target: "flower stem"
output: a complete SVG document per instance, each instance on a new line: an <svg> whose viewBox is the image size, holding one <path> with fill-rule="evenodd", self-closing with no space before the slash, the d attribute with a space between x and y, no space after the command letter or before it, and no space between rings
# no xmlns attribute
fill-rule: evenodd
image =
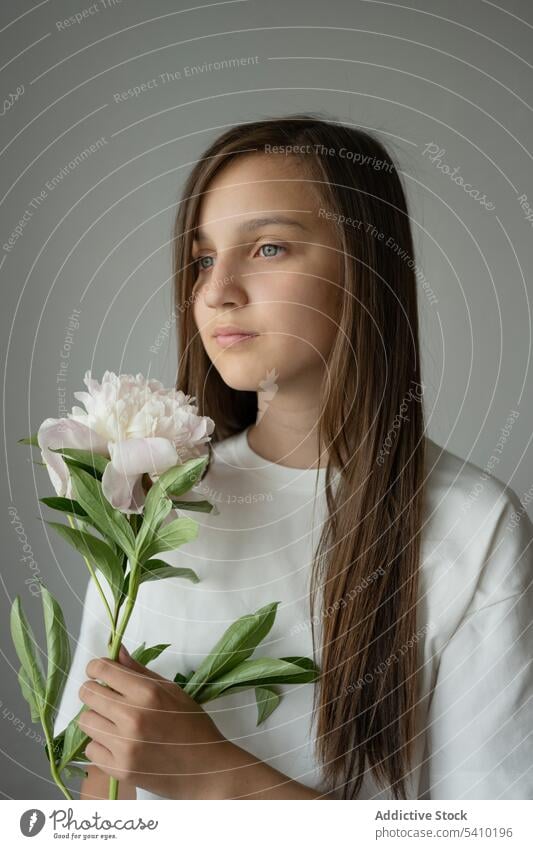
<svg viewBox="0 0 533 849"><path fill-rule="evenodd" d="M41 716L41 723L43 728L48 749L51 774L56 784L68 800L72 800L73 798L64 784L59 773L54 758L53 741L46 723Z"/></svg>
<svg viewBox="0 0 533 849"><path fill-rule="evenodd" d="M138 587L134 586L134 591L135 595L131 595L133 580L132 582L133 572L130 576L130 585L127 599L126 601L124 614L119 626L114 635L112 643L108 653L111 660L117 660L123 636L134 606ZM118 780L110 776L109 787L109 799L118 800Z"/></svg>
<svg viewBox="0 0 533 849"><path fill-rule="evenodd" d="M108 652L109 658L117 661L123 636L134 607L137 595L139 584L140 563L134 558L130 563L130 576L124 612L121 620L119 626L114 628L111 645ZM109 782L109 788L108 799L113 800L118 800L118 780L111 775ZM135 533L137 529L137 519L130 515L130 523Z"/></svg>

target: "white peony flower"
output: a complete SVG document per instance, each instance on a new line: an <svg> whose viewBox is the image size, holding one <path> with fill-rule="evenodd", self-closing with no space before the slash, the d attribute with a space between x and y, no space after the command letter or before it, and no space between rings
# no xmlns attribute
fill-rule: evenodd
<svg viewBox="0 0 533 849"><path fill-rule="evenodd" d="M140 372L136 376L105 371L101 384L87 370L84 381L88 391L75 392L74 396L86 407L74 406L66 418L44 420L38 431L37 440L52 483L58 495L73 498L70 476L67 465L61 455L50 450L58 448L76 448L92 451L110 458L102 478L103 494L113 506L125 513L142 513L145 495L142 483L143 473L155 478L170 468L193 458L204 456L208 451L208 444L215 425L211 418L197 415L197 407L190 402L196 400L180 390L165 389L160 381L153 379L146 380Z"/></svg>

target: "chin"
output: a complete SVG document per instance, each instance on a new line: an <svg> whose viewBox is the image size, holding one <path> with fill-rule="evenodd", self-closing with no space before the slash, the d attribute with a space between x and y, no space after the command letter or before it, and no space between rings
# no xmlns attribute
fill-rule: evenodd
<svg viewBox="0 0 533 849"><path fill-rule="evenodd" d="M237 391L257 391L259 380L255 379L251 371L242 367L237 368L228 368L218 369L220 376L226 385Z"/></svg>
<svg viewBox="0 0 533 849"><path fill-rule="evenodd" d="M224 356L219 354L213 364L224 383L233 389L239 391L248 391L257 392L262 386L271 367L262 359L242 357L232 363L228 361L224 362Z"/></svg>

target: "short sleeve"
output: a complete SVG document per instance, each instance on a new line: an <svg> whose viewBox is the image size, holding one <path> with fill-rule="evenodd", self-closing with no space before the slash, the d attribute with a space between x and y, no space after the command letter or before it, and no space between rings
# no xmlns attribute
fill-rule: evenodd
<svg viewBox="0 0 533 849"><path fill-rule="evenodd" d="M72 655L72 661L69 673L59 705L54 725L54 736L60 733L80 710L83 704L77 694L83 682L87 680L86 667L89 661L96 656L104 656L108 655L107 644L110 632L110 620L94 581L91 577L85 592L80 630L77 641L70 635ZM108 602L111 594L104 589Z"/></svg>
<svg viewBox="0 0 533 849"><path fill-rule="evenodd" d="M440 799L533 799L533 667L533 525L524 509L520 514L508 504L491 539L488 554L480 572L478 589L464 618L441 652L435 687L431 696L428 717L426 753L427 794L421 798Z"/></svg>

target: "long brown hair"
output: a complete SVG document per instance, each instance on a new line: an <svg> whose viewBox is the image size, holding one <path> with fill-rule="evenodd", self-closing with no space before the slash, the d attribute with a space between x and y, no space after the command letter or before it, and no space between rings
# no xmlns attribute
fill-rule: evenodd
<svg viewBox="0 0 533 849"><path fill-rule="evenodd" d="M192 170L183 189L174 230L174 308L177 319L179 362L176 386L196 396L200 414L212 416L216 421L213 444L257 422L257 392L236 390L226 385L208 358L193 320L191 293L196 274L192 256L192 243L202 197L216 173L240 154L265 153L265 145L297 145L307 153L294 153L302 167L302 179L309 179L338 230L343 294L337 334L325 372L336 377L321 386L317 444L326 447L329 455L325 484L328 513L313 561L309 615L316 657L322 672L314 690L313 714L317 721L316 750L328 786L346 798L356 798L367 768L380 786L389 787L395 799L406 798L406 778L411 766L417 699L417 607L425 448L420 372L415 262L406 198L395 162L382 143L369 132L306 113L241 124L224 132L207 149ZM317 622L321 625L320 656L317 650ZM341 474L333 486L333 474L339 469ZM321 615L314 615L320 597Z"/></svg>

